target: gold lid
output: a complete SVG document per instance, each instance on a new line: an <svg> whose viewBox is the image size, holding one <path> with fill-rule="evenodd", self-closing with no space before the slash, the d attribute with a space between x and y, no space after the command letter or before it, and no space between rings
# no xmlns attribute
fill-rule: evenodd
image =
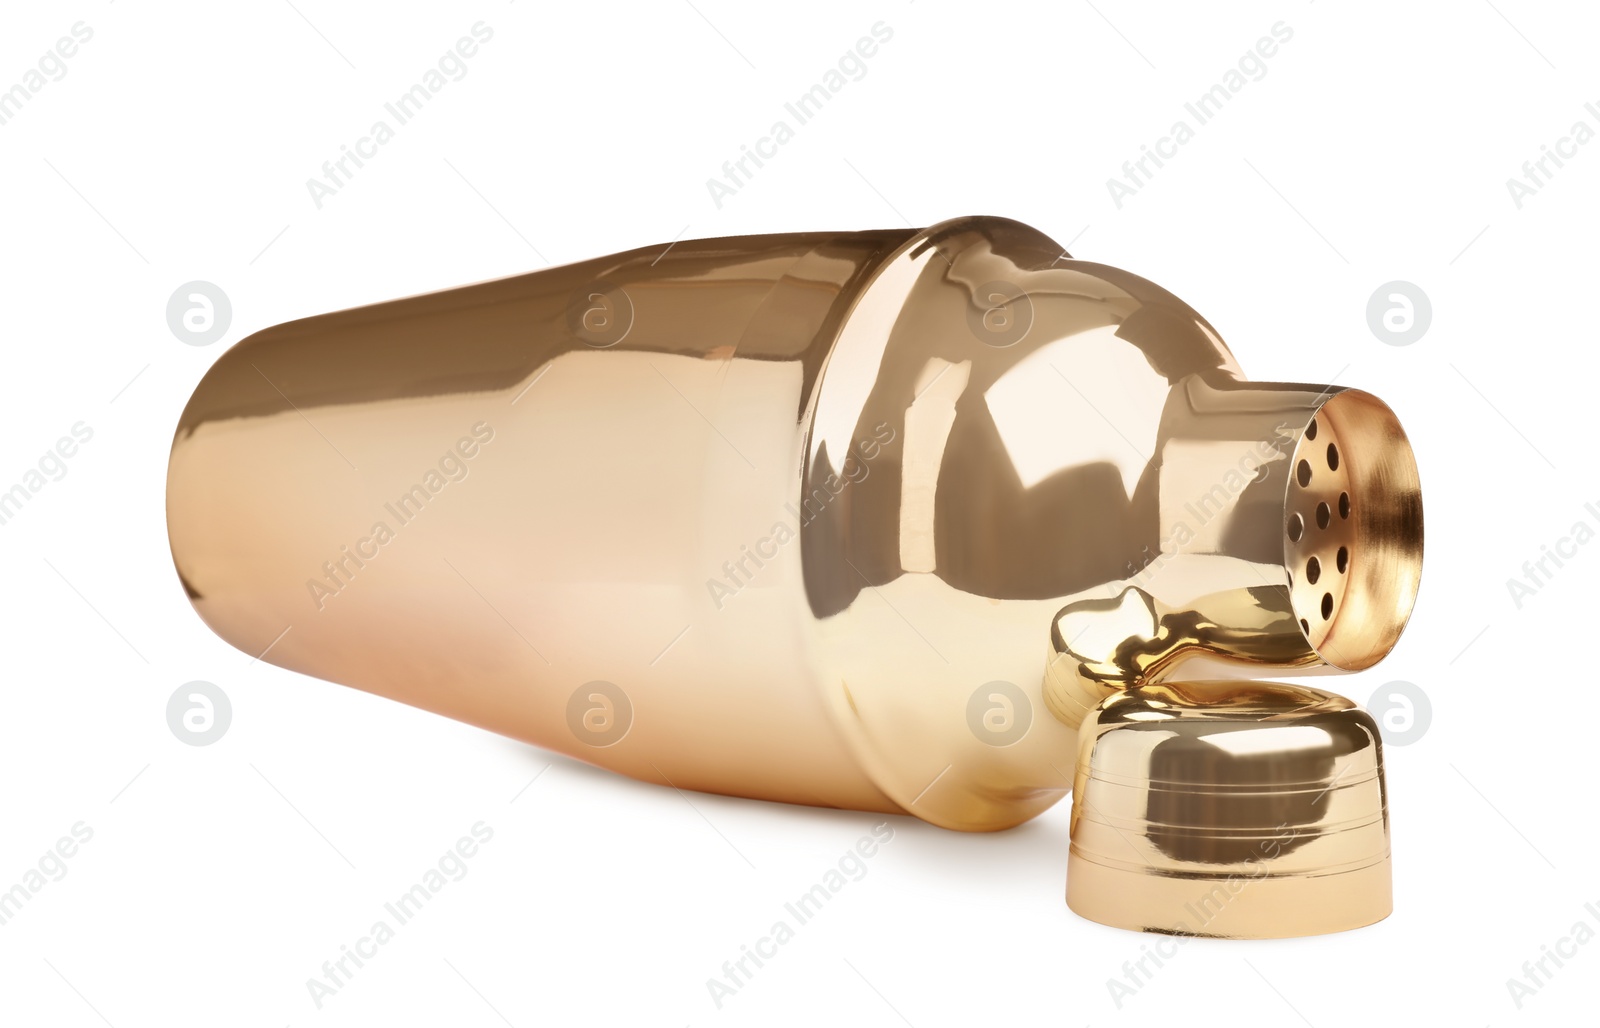
<svg viewBox="0 0 1600 1028"><path fill-rule="evenodd" d="M1081 727L1073 802L1066 901L1077 914L1110 926L1172 934L1230 938L1267 938L1322 934L1368 925L1392 911L1389 835L1380 735L1372 717L1344 697L1309 688L1269 682L1195 682L1135 686L1103 700Z"/></svg>

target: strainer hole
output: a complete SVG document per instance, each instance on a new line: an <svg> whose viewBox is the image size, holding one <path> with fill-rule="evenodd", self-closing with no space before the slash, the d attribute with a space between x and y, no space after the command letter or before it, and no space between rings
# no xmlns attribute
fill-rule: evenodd
<svg viewBox="0 0 1600 1028"><path fill-rule="evenodd" d="M1339 466L1339 455L1335 445L1331 442L1327 448L1327 463L1330 470L1337 470Z"/></svg>
<svg viewBox="0 0 1600 1028"><path fill-rule="evenodd" d="M1316 519L1319 528L1327 529L1331 521L1331 510L1329 506L1326 502L1320 502L1316 509Z"/></svg>
<svg viewBox="0 0 1600 1028"><path fill-rule="evenodd" d="M1346 572L1349 561L1349 552L1347 547L1341 546L1337 552L1336 561L1338 572L1342 574Z"/></svg>
<svg viewBox="0 0 1600 1028"><path fill-rule="evenodd" d="M1309 634L1309 626L1307 621L1302 618L1299 622L1300 626L1302 629L1303 633Z"/></svg>
<svg viewBox="0 0 1600 1028"><path fill-rule="evenodd" d="M1339 500L1339 511L1341 519L1348 519L1351 509L1351 501L1348 493L1341 493Z"/></svg>
<svg viewBox="0 0 1600 1028"><path fill-rule="evenodd" d="M1308 486L1311 480L1312 472L1309 462L1303 459L1298 463L1296 475L1298 483L1303 487Z"/></svg>
<svg viewBox="0 0 1600 1028"><path fill-rule="evenodd" d="M1316 419L1312 419L1304 433L1305 438L1309 440L1315 440L1318 432L1318 423Z"/></svg>
<svg viewBox="0 0 1600 1028"><path fill-rule="evenodd" d="M1314 556L1307 561L1306 570L1306 578L1309 583L1314 585L1319 581L1321 569L1319 559Z"/></svg>
<svg viewBox="0 0 1600 1028"><path fill-rule="evenodd" d="M1334 602L1331 593L1325 593L1321 602L1321 613L1324 620L1328 619L1332 614Z"/></svg>
<svg viewBox="0 0 1600 1028"><path fill-rule="evenodd" d="M1304 531L1304 521L1300 514L1296 513L1290 516L1287 529L1288 535L1291 541L1299 541Z"/></svg>

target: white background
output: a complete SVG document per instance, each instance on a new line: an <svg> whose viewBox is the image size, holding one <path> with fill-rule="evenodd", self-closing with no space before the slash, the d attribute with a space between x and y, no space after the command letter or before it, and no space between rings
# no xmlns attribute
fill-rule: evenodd
<svg viewBox="0 0 1600 1028"><path fill-rule="evenodd" d="M8 4L0 19L0 89L17 82L80 19L95 35L0 132L1 488L14 484L79 420L95 435L0 533L6 675L0 682L0 890L15 884L78 821L94 836L0 933L0 1023L69 1025L682 1024L1302 1023L1568 1024L1593 1021L1600 945L1586 945L1518 1010L1506 987L1597 902L1591 642L1600 546L1586 546L1519 608L1506 584L1600 505L1593 459L1598 142L1587 145L1518 209L1505 183L1600 101L1596 12L1554 3L1090 3L638 4L250 2L143 3ZM1383 924L1338 936L1268 943L1191 942L1119 1010L1105 985L1154 940L1080 920L1062 902L1069 804L1007 834L963 836L902 818L869 868L719 1010L705 987L873 825L874 817L694 795L638 784L433 716L255 662L214 638L191 611L169 561L163 515L165 460L178 414L202 373L232 341L289 319L685 237L922 224L970 213L1005 214L1046 230L1079 256L1140 272L1191 302L1219 328L1252 378L1354 384L1384 397L1407 424L1424 478L1428 531L1424 582L1409 632L1382 667L1332 684L1365 703L1394 679L1415 683L1432 702L1422 737L1388 750L1397 910ZM304 185L480 19L493 42L321 210ZM480 819L495 831L468 869L318 1011L305 986ZM880 19L895 33L855 80L719 210L705 186ZM1119 210L1105 185L1281 20L1294 36L1232 102ZM167 329L167 297L192 279L215 281L233 300L233 325L216 346L186 346ZM233 701L232 729L213 746L186 746L167 728L167 697L196 678L217 683ZM1432 301L1432 326L1411 346L1386 345L1367 327L1368 296L1391 279L1417 283Z"/></svg>

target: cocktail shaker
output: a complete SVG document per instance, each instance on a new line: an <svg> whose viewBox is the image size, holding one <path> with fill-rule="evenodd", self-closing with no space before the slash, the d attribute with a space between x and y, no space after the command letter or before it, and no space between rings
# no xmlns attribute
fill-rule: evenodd
<svg viewBox="0 0 1600 1028"><path fill-rule="evenodd" d="M1208 321L1171 293L1127 271L1074 259L1043 233L1007 219L972 216L924 228L679 241L506 279L296 321L256 333L224 353L182 412L171 455L166 506L174 564L193 605L212 630L253 657L450 716L653 783L764 799L912 815L953 830L1002 830L1036 815L1071 791L1079 725L1109 696L1166 681L1363 670L1392 649L1409 615L1421 571L1422 521L1418 472L1397 417L1373 395L1340 386L1249 382Z"/></svg>

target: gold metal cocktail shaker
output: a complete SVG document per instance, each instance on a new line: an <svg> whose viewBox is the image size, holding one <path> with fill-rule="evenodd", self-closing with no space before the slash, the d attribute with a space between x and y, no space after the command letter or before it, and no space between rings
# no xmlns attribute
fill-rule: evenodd
<svg viewBox="0 0 1600 1028"><path fill-rule="evenodd" d="M1418 589L1422 528L1417 471L1396 417L1374 396L1338 386L1248 383L1216 331L1182 300L1131 273L1074 259L1036 229L982 216L915 230L796 234L682 242L286 324L254 334L225 353L197 388L178 425L168 476L168 519L175 566L200 616L232 645L280 665L465 720L650 782L781 801L911 814L954 830L1006 829L1039 813L1071 790L1078 727L1101 701L1135 685L1368 668L1394 646Z"/></svg>

